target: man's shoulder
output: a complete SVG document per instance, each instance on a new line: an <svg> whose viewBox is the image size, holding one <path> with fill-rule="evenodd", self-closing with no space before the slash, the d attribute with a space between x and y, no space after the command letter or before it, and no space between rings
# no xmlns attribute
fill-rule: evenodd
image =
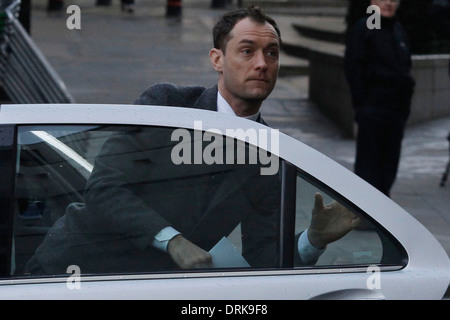
<svg viewBox="0 0 450 320"><path fill-rule="evenodd" d="M153 85L146 91L150 91L166 93L171 93L183 95L187 94L191 94L195 93L199 94L203 93L206 88L202 86L184 86L178 85L171 83L158 83Z"/></svg>
<svg viewBox="0 0 450 320"><path fill-rule="evenodd" d="M205 92L206 88L202 86L181 86L170 83L158 83L153 85L143 92L140 96L135 102L135 104L156 105L181 106L193 106L200 96Z"/></svg>

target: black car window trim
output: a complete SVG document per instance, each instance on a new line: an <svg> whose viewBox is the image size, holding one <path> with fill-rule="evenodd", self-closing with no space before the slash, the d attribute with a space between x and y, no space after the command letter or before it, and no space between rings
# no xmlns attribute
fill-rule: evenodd
<svg viewBox="0 0 450 320"><path fill-rule="evenodd" d="M14 207L15 173L17 150L16 140L17 134L17 130L15 125L2 125L0 128L0 209L0 277L9 277L11 273L11 269L13 264L12 257L13 251L13 230L12 230Z"/></svg>
<svg viewBox="0 0 450 320"><path fill-rule="evenodd" d="M296 188L296 168L290 163L283 159L280 159L281 163L281 175L282 179L281 192L281 205L280 228L280 244L279 242L280 248L279 250L280 254L280 268L293 268L294 264L295 236Z"/></svg>

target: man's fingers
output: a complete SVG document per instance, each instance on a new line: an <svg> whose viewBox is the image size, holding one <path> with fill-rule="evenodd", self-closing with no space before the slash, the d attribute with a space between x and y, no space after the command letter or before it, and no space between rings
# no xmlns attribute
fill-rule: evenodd
<svg viewBox="0 0 450 320"><path fill-rule="evenodd" d="M180 235L176 235L173 239L169 241L168 252L171 257L178 266L184 269L199 268L208 268L213 266L212 259L211 255L207 252L202 249Z"/></svg>
<svg viewBox="0 0 450 320"><path fill-rule="evenodd" d="M351 223L351 227L352 229L356 227L360 224L361 220L359 217L356 217L352 219Z"/></svg>
<svg viewBox="0 0 450 320"><path fill-rule="evenodd" d="M323 199L322 195L321 194L317 192L316 194L315 192L315 198L314 209L318 210L322 210L324 208Z"/></svg>
<svg viewBox="0 0 450 320"><path fill-rule="evenodd" d="M212 258L210 254L208 252L204 251L203 251L193 260L189 266L189 268L209 268L213 267Z"/></svg>

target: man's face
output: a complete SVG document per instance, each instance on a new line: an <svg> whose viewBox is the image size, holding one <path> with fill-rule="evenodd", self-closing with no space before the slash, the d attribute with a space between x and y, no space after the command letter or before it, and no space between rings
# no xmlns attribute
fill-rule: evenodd
<svg viewBox="0 0 450 320"><path fill-rule="evenodd" d="M238 116L243 116L253 114L257 112L263 100L267 98L273 89L275 85L279 69L279 61L280 43L279 38L274 28L269 23L263 24L257 24L248 18L245 18L237 23L230 33L230 38L227 43L225 52L215 49L211 50L210 57L214 67L219 73L219 90L222 95L232 107Z"/></svg>
<svg viewBox="0 0 450 320"><path fill-rule="evenodd" d="M380 11L381 16L388 18L390 18L394 17L399 6L399 0L371 0L371 4L373 5L377 5L380 9L381 13Z"/></svg>

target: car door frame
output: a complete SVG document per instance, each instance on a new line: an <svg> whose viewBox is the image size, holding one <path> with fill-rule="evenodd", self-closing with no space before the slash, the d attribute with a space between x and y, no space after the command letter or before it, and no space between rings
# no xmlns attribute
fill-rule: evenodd
<svg viewBox="0 0 450 320"><path fill-rule="evenodd" d="M88 299L129 298L210 299L278 299L341 298L392 299L437 298L446 291L450 277L450 263L447 255L442 247L426 228L397 205L339 164L300 142L279 132L279 147L274 149L269 145L266 150L274 153L293 165L282 165L286 182L292 186L292 169L298 168L318 181L325 181L327 185L381 225L401 243L408 255L407 266L382 268L382 290L369 289L367 285L372 273L361 267L340 268L257 270L247 271L203 272L85 277L81 278L82 290L68 290L68 281L75 278L35 278L0 280L0 297L57 298L63 297ZM20 105L8 106L2 105L0 111L0 128L30 124L109 124L150 125L194 129L194 121L201 119L210 128L216 128L225 133L227 128L240 128L245 130L251 128L275 130L254 122L209 111L171 107L121 105ZM286 237L286 243L292 243L292 223L288 221L282 225L282 234ZM283 204L286 218L294 205L290 200ZM291 249L281 246L286 250L284 262L289 261ZM280 295L275 296L273 287L283 288ZM409 228L408 233L404 231L405 224ZM343 182L341 176L347 177ZM306 293L302 288L308 288Z"/></svg>

